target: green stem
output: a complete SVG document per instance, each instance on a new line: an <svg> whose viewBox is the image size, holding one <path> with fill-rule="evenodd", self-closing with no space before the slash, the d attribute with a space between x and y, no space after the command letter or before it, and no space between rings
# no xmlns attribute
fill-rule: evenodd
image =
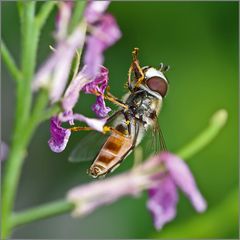
<svg viewBox="0 0 240 240"><path fill-rule="evenodd" d="M9 156L6 162L6 166L3 186L2 205L2 238L5 239L11 232L12 227L11 226L10 218L12 210L16 192L17 187L23 162L26 155L26 149L34 132L36 128L40 122L40 120L44 114L43 112L48 100L47 93L48 92L44 91L39 94L35 104L33 112L30 118L25 126L18 131L15 132Z"/></svg>
<svg viewBox="0 0 240 240"><path fill-rule="evenodd" d="M8 159L6 163L5 173L3 185L2 204L2 238L5 239L9 235L11 231L10 218L13 206L17 185L19 179L20 173L24 158L26 154L26 147L33 130L27 126L30 112L31 100L31 90L30 81L32 77L33 73L32 64L33 59L32 57L33 55L31 45L34 16L35 6L35 2L28 2L24 4L22 9L22 47L23 51L22 62L22 81L18 81L17 88L16 114L15 119L15 126L14 130L12 143Z"/></svg>
<svg viewBox="0 0 240 240"><path fill-rule="evenodd" d="M72 32L81 20L81 19L83 15L83 11L85 7L86 3L86 1L76 1L76 6L74 7L73 16L72 16L69 29L70 29L70 32Z"/></svg>
<svg viewBox="0 0 240 240"><path fill-rule="evenodd" d="M225 110L221 110L216 112L212 118L208 127L198 136L191 142L179 151L180 156L186 159L191 157L197 153L211 141L215 138L222 127L223 127L226 122L227 118L227 114ZM45 205L30 209L18 214L19 213L15 213L12 218L12 223L16 228L16 226L35 221L54 216L64 213L72 211L74 206L69 203L66 199L65 201L61 201L61 204L58 204L58 202L46 204Z"/></svg>
<svg viewBox="0 0 240 240"><path fill-rule="evenodd" d="M3 59L5 63L8 68L9 72L12 74L13 79L17 80L15 81L20 81L21 79L21 73L16 65L16 64L12 56L6 46L4 42L2 40L1 45L1 54Z"/></svg>
<svg viewBox="0 0 240 240"><path fill-rule="evenodd" d="M22 44L21 73L22 81L18 81L17 88L17 98L15 122L12 144L6 166L3 186L2 209L2 237L5 238L10 234L11 230L10 218L15 197L16 189L25 155L26 155L26 149L33 134L37 126L44 116L43 111L46 106L48 97L46 90L39 94L35 105L31 114L31 104L32 100L31 83L35 69L37 49L40 31L56 2L48 2L43 4L36 18L35 17L35 9L36 1L30 1L28 2L19 2L18 4L21 22ZM20 75L19 71L15 66L13 61L4 44L2 44L2 54L10 69L16 79L20 79Z"/></svg>
<svg viewBox="0 0 240 240"><path fill-rule="evenodd" d="M15 214L12 215L12 219L11 223L13 227L29 223L38 220L47 218L66 213L67 212L72 211L74 208L74 204L67 202L64 200L54 202L50 203L31 209L25 211L21 213Z"/></svg>
<svg viewBox="0 0 240 240"><path fill-rule="evenodd" d="M16 102L16 108L15 123L12 142L8 158L6 162L6 167L4 170L4 178L2 192L2 226L1 239L6 239L11 233L12 228L11 221L11 217L17 186L19 179L24 159L26 155L26 149L35 130L44 117L44 110L47 104L48 99L47 92L43 90L38 96L32 111L31 110L32 94L31 87L31 83L34 73L36 62L37 49L40 31L55 3L53 2L48 2L43 4L36 18L35 17L35 9L36 1L20 1L18 4L21 26L21 41L22 45L21 68L21 72L15 67L14 62L5 45L2 43L2 53L3 57L7 63L10 71L16 79L20 79L19 75L21 74L21 81L17 81ZM48 115L52 113L48 111Z"/></svg>
<svg viewBox="0 0 240 240"><path fill-rule="evenodd" d="M214 114L210 120L209 125L201 134L191 141L181 149L177 151L177 155L181 157L182 159L186 159L190 158L194 155L200 151L205 147L214 139L225 124L227 120L227 114L226 110L223 110L223 109L218 111Z"/></svg>
<svg viewBox="0 0 240 240"><path fill-rule="evenodd" d="M38 30L35 25L35 8L36 2L32 1L23 3L22 29L22 38L21 36L22 44L22 48L21 65L24 82L23 80L18 86L18 94L21 99L20 104L18 104L17 112L17 116L21 115L21 120L19 120L19 124L18 129L22 127L27 121L30 115L32 95L31 90L31 80L32 80L35 67L36 57L36 47L37 41L36 39L38 35Z"/></svg>
<svg viewBox="0 0 240 240"><path fill-rule="evenodd" d="M43 3L40 10L39 11L39 12L36 17L36 24L39 29L40 30L41 30L46 21L50 14L57 2L55 1L50 1Z"/></svg>

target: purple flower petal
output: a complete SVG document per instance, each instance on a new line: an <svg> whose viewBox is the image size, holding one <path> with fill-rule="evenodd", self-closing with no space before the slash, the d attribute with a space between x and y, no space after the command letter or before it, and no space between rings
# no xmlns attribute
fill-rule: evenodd
<svg viewBox="0 0 240 240"><path fill-rule="evenodd" d="M105 90L107 86L108 82L108 69L103 66L99 66L99 71L95 78L91 82L87 84L83 87L83 91L86 93L92 93L96 92L96 91L100 93L104 93Z"/></svg>
<svg viewBox="0 0 240 240"><path fill-rule="evenodd" d="M92 23L91 24L99 20L104 13L110 3L110 1L90 1L87 6L85 10L84 15L88 23Z"/></svg>
<svg viewBox="0 0 240 240"><path fill-rule="evenodd" d="M160 185L153 188L149 190L149 199L147 203L148 208L151 212L153 216L154 222L154 224L157 229L161 229L165 224L175 218L176 214L176 207L178 200L178 196L176 187L173 181L170 176L165 176L160 183Z"/></svg>
<svg viewBox="0 0 240 240"><path fill-rule="evenodd" d="M58 153L64 150L68 142L69 138L71 134L71 130L67 129L61 127L61 123L57 117L53 117L51 120L50 127L51 137L49 141L48 142L50 148L53 152L57 152Z"/></svg>
<svg viewBox="0 0 240 240"><path fill-rule="evenodd" d="M101 40L103 44L104 42L104 50L112 45L118 40L119 40L121 36L121 32L115 19L111 14L105 14L101 19L101 20L96 27L95 31L93 33L94 36L99 38L100 42Z"/></svg>
<svg viewBox="0 0 240 240"><path fill-rule="evenodd" d="M96 114L98 116L102 118L106 117L111 110L111 108L107 107L106 106L104 99L104 97L102 96L98 96L96 100L96 103L92 105L92 109Z"/></svg>
<svg viewBox="0 0 240 240"><path fill-rule="evenodd" d="M71 82L65 92L64 96L62 100L62 106L65 112L73 111L72 110L73 108L77 102L81 90L88 82L92 80L86 73L86 66L84 66L80 72L77 75Z"/></svg>
<svg viewBox="0 0 240 240"><path fill-rule="evenodd" d="M96 209L104 205L110 204L115 201L125 196L130 195L136 197L140 194L142 190L148 188L149 184L148 178L145 174L141 174L141 170L136 173L134 171L130 171L113 177L102 180L94 181L85 185L82 185L74 188L69 191L67 197L68 201L74 203L75 207L73 211L73 216L77 217L82 216L88 214L92 212Z"/></svg>
<svg viewBox="0 0 240 240"><path fill-rule="evenodd" d="M99 69L99 66L103 64L104 60L103 51L104 47L102 42L100 42L98 38L92 36L88 36L90 37L87 37L87 44L85 53L84 58L84 63L88 66L89 66L88 74L93 77L96 75Z"/></svg>
<svg viewBox="0 0 240 240"><path fill-rule="evenodd" d="M73 5L73 2L71 1L63 1L59 3L59 10L56 17L56 31L55 35L58 41L62 40L65 38L66 38L68 31L68 26L71 16L72 9Z"/></svg>
<svg viewBox="0 0 240 240"><path fill-rule="evenodd" d="M34 79L33 78L33 83L32 87L33 91L37 91L40 88L45 88L49 89L49 96L52 103L59 101L63 93L66 86L71 66L71 64L77 48L83 48L86 26L87 25L83 24L77 28L66 40L62 41L57 45L56 49L38 71Z"/></svg>
<svg viewBox="0 0 240 240"><path fill-rule="evenodd" d="M89 75L94 77L97 74L98 70L98 66L103 64L104 59L103 52L109 47L115 43L121 36L121 32L113 16L109 14L105 14L101 19L96 26L93 26L92 36L91 34L87 39L87 43L86 50L84 58L84 62L89 68Z"/></svg>
<svg viewBox="0 0 240 240"><path fill-rule="evenodd" d="M172 178L175 183L188 197L197 211L200 212L205 211L207 205L205 200L199 191L197 187L193 176L190 170L185 162L175 155L168 153L163 153L162 155L161 153L161 158L165 163L168 170Z"/></svg>
<svg viewBox="0 0 240 240"><path fill-rule="evenodd" d="M111 111L111 109L105 105L104 99L103 95L107 86L108 82L108 69L103 66L100 66L99 72L93 81L85 85L82 90L86 93L96 93L101 94L101 95L97 97L96 103L92 106L92 110L100 117L106 117L109 111Z"/></svg>

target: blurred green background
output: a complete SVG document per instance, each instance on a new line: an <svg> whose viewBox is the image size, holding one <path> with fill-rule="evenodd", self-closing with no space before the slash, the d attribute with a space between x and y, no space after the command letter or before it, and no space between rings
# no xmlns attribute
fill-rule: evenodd
<svg viewBox="0 0 240 240"><path fill-rule="evenodd" d="M167 145L170 151L175 152L205 128L212 113L221 108L226 108L229 114L229 120L226 126L215 140L201 152L188 161L200 189L208 201L208 211L200 216L195 212L187 199L181 193L176 219L159 232L155 231L150 214L145 206L147 198L146 192L136 199L127 197L109 206L105 206L83 219L73 219L68 215L61 216L23 226L15 230L13 238L149 238L172 238L176 237L187 238L238 238L238 201L237 197L238 175L238 39L238 2L113 2L108 9L116 18L123 34L122 39L105 53L105 65L110 69L110 82L111 90L114 95L121 96L126 92L123 86L127 78L127 73L131 59L131 52L133 47L140 47L140 64L157 66L161 61L172 66L167 75L170 82L170 90L165 102L160 118ZM85 182L95 181L87 176L85 172L89 164L72 164L67 161L68 155L83 135L83 133L76 134L72 137L66 150L62 154L57 154L50 151L47 144L49 137L49 123L47 122L40 126L32 140L20 180L15 209L20 210L64 197L66 192L72 187ZM20 51L20 28L16 4L12 2L2 2L2 36L18 63ZM2 137L5 142L10 142L14 118L15 98L15 86L3 63L2 68L2 85L1 89L2 107ZM38 59L38 67L50 53L48 45L54 43L53 35L55 10L49 19L41 37ZM80 101L76 109L89 116L94 116L89 107L94 101L94 96L81 96ZM127 170L132 166L134 156L130 155L114 174ZM146 146L148 141L144 139L142 146Z"/></svg>

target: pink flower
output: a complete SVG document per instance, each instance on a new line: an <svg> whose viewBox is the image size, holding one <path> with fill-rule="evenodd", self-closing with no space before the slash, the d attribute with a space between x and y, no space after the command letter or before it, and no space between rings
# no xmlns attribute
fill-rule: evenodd
<svg viewBox="0 0 240 240"><path fill-rule="evenodd" d="M77 74L75 78L73 78L65 92L62 101L62 106L64 111L67 112L72 111L73 108L77 102L79 97L80 92L84 87L87 84L94 80L90 78L87 74L87 68L88 67L84 66L81 71Z"/></svg>
<svg viewBox="0 0 240 240"><path fill-rule="evenodd" d="M49 97L52 103L59 101L63 93L66 86L73 58L76 53L76 51L79 47L82 48L84 43L85 33L86 26L83 24L75 30L67 39L63 41L58 44L55 50L52 54L42 66L38 71L33 81L33 87L34 92L40 88L45 88L49 89Z"/></svg>
<svg viewBox="0 0 240 240"><path fill-rule="evenodd" d="M92 109L97 115L98 116L101 118L102 118L106 117L111 110L111 108L110 107L106 107L106 105L103 97L102 96L98 96L96 99L96 103L92 105Z"/></svg>
<svg viewBox="0 0 240 240"><path fill-rule="evenodd" d="M85 43L86 23L82 23L77 27L74 30L69 36L68 33L68 28L69 22L71 18L72 6L72 2L68 1L59 2L59 10L56 23L57 28L55 34L56 46L54 51L40 68L37 72L33 80L32 87L33 91L37 91L41 88L45 88L49 90L49 97L52 104L59 101L63 93L67 83L71 67L72 61L75 55L78 48L83 48L84 43Z"/></svg>
<svg viewBox="0 0 240 240"><path fill-rule="evenodd" d="M60 41L66 38L68 33L68 26L71 19L72 10L73 6L73 2L71 1L61 1L59 4L59 10L56 17L56 31L55 36L58 41Z"/></svg>
<svg viewBox="0 0 240 240"><path fill-rule="evenodd" d="M61 125L64 122L69 122L70 125L74 125L74 120L84 122L90 127L94 130L102 132L104 126L106 122L106 118L100 119L89 118L82 115L78 113L73 113L73 109L78 100L80 92L84 91L87 93L96 93L102 94L96 98L101 99L102 97L102 102L98 103L98 108L95 112L102 117L105 117L110 109L111 108L106 108L103 97L104 92L106 88L108 81L108 71L105 67L101 66L100 72L95 79L91 79L86 73L87 68L85 65L83 68L70 83L64 94L63 98L61 102L62 104L63 112L52 118L50 128L51 137L48 143L51 150L55 152L60 152L64 150L68 142L71 133L70 129L63 128Z"/></svg>
<svg viewBox="0 0 240 240"><path fill-rule="evenodd" d="M85 11L85 17L87 21L90 26L91 32L90 36L87 37L87 41L86 52L84 58L84 62L89 68L89 76L95 76L98 71L98 67L103 64L104 60L104 56L103 54L106 49L113 45L116 41L120 39L121 35L121 32L117 24L115 19L112 15L108 14L104 14L104 10L105 11L109 3L108 1L91 1L88 5Z"/></svg>
<svg viewBox="0 0 240 240"><path fill-rule="evenodd" d="M92 118L88 118L80 114L74 114L70 112L69 114L63 114L63 113L58 116L56 116L51 119L50 128L51 137L49 141L48 142L49 146L52 151L57 153L61 152L65 149L71 134L71 130L66 128L61 127L62 122L68 122L76 120L83 122L84 122L90 127L94 130L102 132L103 131L103 127L106 123L106 119L100 119L102 120Z"/></svg>
<svg viewBox="0 0 240 240"><path fill-rule="evenodd" d="M162 228L166 223L174 219L176 215L176 207L178 200L177 186L188 196L196 210L200 212L204 211L206 208L206 203L198 189L191 173L185 162L176 156L167 152L161 153L149 159L135 169L117 176L83 185L75 188L69 191L67 197L68 201L75 204L75 208L72 215L76 217L91 213L97 208L103 205L110 204L118 199L127 195L138 196L144 189L149 190L149 199L147 205L153 216L155 227L158 229Z"/></svg>
<svg viewBox="0 0 240 240"><path fill-rule="evenodd" d="M99 20L102 16L110 3L110 1L89 1L89 2L85 10L84 15L88 23L93 23Z"/></svg>
<svg viewBox="0 0 240 240"><path fill-rule="evenodd" d="M59 119L57 117L53 117L51 120L50 127L51 137L48 143L51 150L58 153L64 150L66 146L68 141L71 134L71 130L67 129L61 127L61 123Z"/></svg>
<svg viewBox="0 0 240 240"><path fill-rule="evenodd" d="M156 229L161 229L164 225L166 223L174 219L176 214L176 207L178 200L177 187L179 187L186 195L190 200L195 209L199 212L205 211L206 207L206 203L202 196L197 188L195 181L186 163L175 155L166 152L154 157L154 161L158 161L159 163L163 163L166 168L167 172L163 175L158 176L158 175L152 176L155 178L162 178L159 185L149 189L149 200L147 205L153 216Z"/></svg>
<svg viewBox="0 0 240 240"><path fill-rule="evenodd" d="M101 2L90 2L87 7L85 13L85 17L89 24L93 24L93 35L89 38L97 41L97 46L90 45L86 51L86 56L88 56L87 65L83 67L81 71L75 76L67 87L73 59L78 48L82 49L85 43L86 27L85 21L82 21L69 35L69 24L72 14L73 1L63 1L59 3L59 11L56 20L56 30L55 32L56 46L52 54L40 68L37 73L33 81L32 86L33 91L37 91L41 88L47 88L49 92L49 98L51 103L61 102L63 111L52 118L50 126L51 137L49 141L50 149L56 152L60 152L64 150L71 134L71 130L62 127L62 122L67 122L71 125L74 125L74 121L80 121L85 123L94 130L103 131L103 127L106 121L105 117L111 109L107 107L104 101L104 92L108 83L108 70L104 67L97 64L103 62L103 52L106 48L114 43L119 37L120 32L117 27L115 20L111 17L103 14L109 3L105 1ZM91 108L101 119L88 118L78 113L74 113L73 109L78 100L81 91L97 95L96 103ZM94 49L98 50L95 53ZM99 56L102 60L99 61Z"/></svg>
<svg viewBox="0 0 240 240"><path fill-rule="evenodd" d="M105 105L104 98L103 96L106 88L108 84L108 69L102 66L100 66L99 73L96 77L95 80L89 83L84 86L83 91L86 93L92 93L96 92L100 94L97 98L96 102L92 107L92 109L97 115L98 116L102 118L107 116L108 112L112 110L111 109Z"/></svg>

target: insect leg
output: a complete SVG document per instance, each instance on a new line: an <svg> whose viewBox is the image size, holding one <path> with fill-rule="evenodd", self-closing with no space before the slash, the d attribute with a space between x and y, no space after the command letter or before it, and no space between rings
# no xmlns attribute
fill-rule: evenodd
<svg viewBox="0 0 240 240"><path fill-rule="evenodd" d="M106 95L104 95L104 98L119 106L120 106L125 109L128 110L128 106L123 102L116 97L112 94L111 94L109 90L110 90L110 89L109 85L106 90Z"/></svg>
<svg viewBox="0 0 240 240"><path fill-rule="evenodd" d="M117 111L113 114L107 119L107 123L111 122L113 120L117 117L122 113L122 110L119 110Z"/></svg>
<svg viewBox="0 0 240 240"><path fill-rule="evenodd" d="M136 124L135 125L135 129L134 134L133 143L129 150L126 154L127 155L130 151L134 149L136 144L139 132L139 123L138 123Z"/></svg>
<svg viewBox="0 0 240 240"><path fill-rule="evenodd" d="M105 95L99 92L94 90L95 91L91 91L91 93L97 96L101 96L105 99L108 100L113 103L127 110L128 110L128 106L120 100L108 92Z"/></svg>
<svg viewBox="0 0 240 240"><path fill-rule="evenodd" d="M127 110L128 110L128 105L124 104L121 100L118 99L113 97L106 94L105 96L104 94L104 98L107 100L108 100L113 103Z"/></svg>
<svg viewBox="0 0 240 240"><path fill-rule="evenodd" d="M128 129L128 134L130 137L131 133L131 124L129 118L126 113L123 113L125 118Z"/></svg>
<svg viewBox="0 0 240 240"><path fill-rule="evenodd" d="M144 74L141 67L140 68L138 57L138 53L139 49L138 48L134 48L133 52L132 53L133 60L132 64L134 72L137 78L137 82L135 83L135 87L133 88L138 88L141 83L143 82L144 78Z"/></svg>
<svg viewBox="0 0 240 240"><path fill-rule="evenodd" d="M139 124L140 124L138 120L135 123L135 134L132 147L131 147L130 151L134 149L135 152L136 151L136 153L134 152L134 158L133 171L142 161L142 147L139 147L136 149L135 148L137 141L137 140L139 133Z"/></svg>
<svg viewBox="0 0 240 240"><path fill-rule="evenodd" d="M93 128L89 127L82 127L76 126L78 127L73 127L68 129L74 132L82 131L86 131L95 130Z"/></svg>
<svg viewBox="0 0 240 240"><path fill-rule="evenodd" d="M125 137L126 135L123 133L119 131L115 128L110 126L105 125L103 128L103 133L113 132L117 134L118 135L120 135Z"/></svg>
<svg viewBox="0 0 240 240"><path fill-rule="evenodd" d="M119 135L121 135L125 136L125 135L116 129L112 127L105 125L103 128L103 133L114 132ZM74 132L83 131L85 131L96 130L90 127L82 127L76 126L78 127L67 128L70 130Z"/></svg>
<svg viewBox="0 0 240 240"><path fill-rule="evenodd" d="M133 68L132 63L128 71L128 77L127 86L131 93L133 90L133 88L131 84L131 77L133 70Z"/></svg>

